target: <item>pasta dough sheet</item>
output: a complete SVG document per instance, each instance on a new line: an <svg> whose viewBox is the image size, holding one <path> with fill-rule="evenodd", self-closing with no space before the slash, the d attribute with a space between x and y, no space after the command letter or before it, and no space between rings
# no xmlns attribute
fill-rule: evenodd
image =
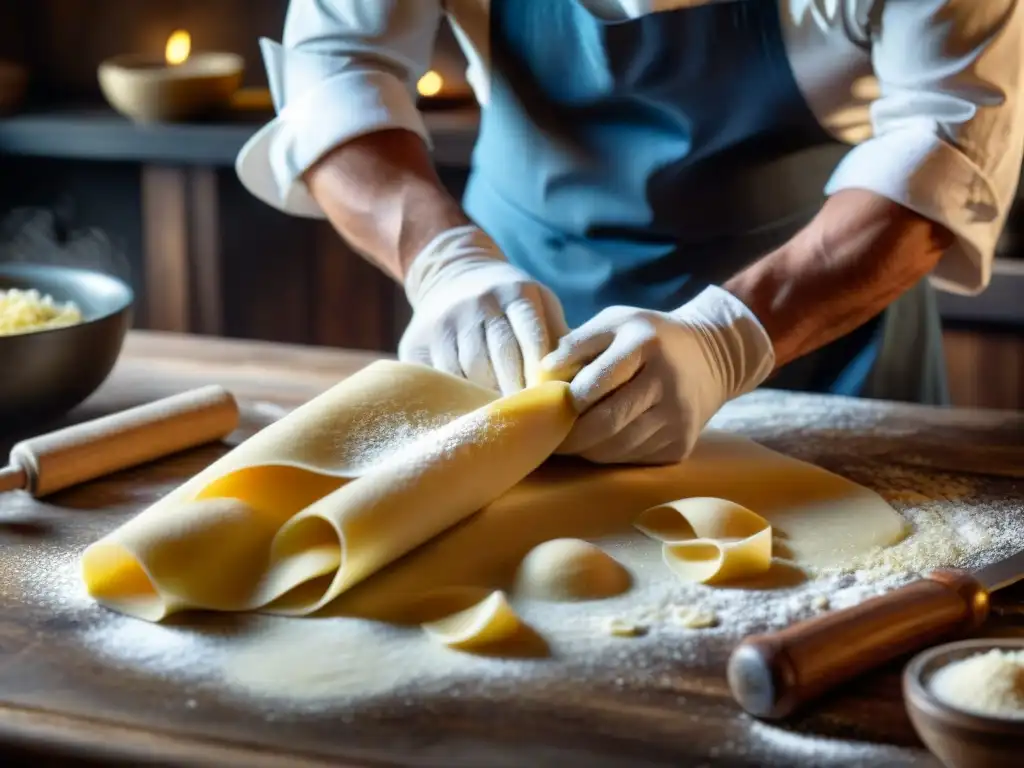
<svg viewBox="0 0 1024 768"><path fill-rule="evenodd" d="M86 550L81 563L87 590L102 605L152 621L191 608L225 611L259 610L286 615L351 615L395 621L436 623L447 611L423 616L424 596L469 590L474 595L503 594L480 600L476 609L504 632L514 623L508 618L504 594L512 588L518 563L534 546L556 538L580 538L612 547L652 547L660 553L660 545L632 527L647 508L689 497L718 497L745 506L765 519L773 530L775 553L804 566L839 565L872 548L892 543L903 535L903 520L876 493L822 469L787 457L739 436L707 429L689 460L667 467L601 467L553 455L575 419L567 384L550 381L504 399L470 383L424 367L382 360L370 366L253 436L145 511ZM466 613L456 632L450 624L431 624L435 634L455 644L470 640L464 628L480 621Z"/></svg>
<svg viewBox="0 0 1024 768"><path fill-rule="evenodd" d="M657 578L678 578L662 559L662 543L641 533L633 526L647 509L689 497L714 497L731 501L754 511L772 527L774 555L806 568L839 566L872 549L893 544L905 535L904 521L887 502L871 490L821 468L777 453L742 436L707 429L689 458L680 464L658 467L600 467L556 456L472 517L420 547L332 602L323 615L353 616L405 623L422 593L460 586L511 590L519 563L537 544L559 538L578 538L597 543L634 570L657 569Z"/></svg>

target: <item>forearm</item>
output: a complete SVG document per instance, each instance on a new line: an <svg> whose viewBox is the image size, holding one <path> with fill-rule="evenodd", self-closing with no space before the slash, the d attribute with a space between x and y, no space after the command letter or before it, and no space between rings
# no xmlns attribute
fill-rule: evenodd
<svg viewBox="0 0 1024 768"><path fill-rule="evenodd" d="M953 239L946 229L905 208L871 192L851 189L832 195L812 222L789 242L733 277L723 287L746 304L760 320L775 346L776 368L815 350L857 328L886 308L890 303L930 272Z"/></svg>
<svg viewBox="0 0 1024 768"><path fill-rule="evenodd" d="M444 188L434 169L429 152L419 136L407 130L390 130L371 133L346 143L326 155L306 172L303 180L333 226L348 243L398 281L402 281L413 258L437 235L451 228L469 223L459 204Z"/></svg>

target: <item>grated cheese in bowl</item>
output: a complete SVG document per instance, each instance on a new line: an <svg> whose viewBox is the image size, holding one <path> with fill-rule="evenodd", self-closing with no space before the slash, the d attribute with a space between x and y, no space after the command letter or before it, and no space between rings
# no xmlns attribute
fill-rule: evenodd
<svg viewBox="0 0 1024 768"><path fill-rule="evenodd" d="M72 302L61 303L54 300L52 296L42 294L36 289L22 290L13 288L6 290L0 289L0 336L28 333L73 325L82 322L82 314L79 308Z"/></svg>

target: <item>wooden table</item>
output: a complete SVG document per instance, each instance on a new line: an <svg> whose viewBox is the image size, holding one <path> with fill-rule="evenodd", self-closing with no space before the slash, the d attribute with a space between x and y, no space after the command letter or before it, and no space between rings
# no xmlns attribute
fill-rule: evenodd
<svg viewBox="0 0 1024 768"><path fill-rule="evenodd" d="M676 682L639 694L587 687L587 680L574 681L571 700L515 694L503 702L427 699L394 709L271 717L215 690L191 691L180 681L113 664L90 651L80 640L107 613L94 605L67 607L48 585L48 578L76 558L83 548L211 460L220 448L196 451L79 488L42 503L14 493L0 498L0 743L30 762L44 756L100 764L282 765L609 766L643 765L826 766L938 766L916 740L902 706L897 666L859 682L784 728L754 723L729 701L723 677L723 653L711 653L703 667L680 669ZM254 403L293 407L371 362L374 356L340 351L136 332L130 335L125 352L112 377L75 417L89 417L211 382L228 386L252 409ZM912 435L920 457L947 455L927 448L957 443L961 460L970 465L973 445L990 465L997 456L1019 456L1024 420L1008 414L941 412L918 407L845 403L856 418L844 417L844 446L860 446L865 456L886 457ZM766 426L752 407L748 432L782 450L807 451L806 426L788 431ZM1022 498L1020 482L990 478L985 491L993 498ZM818 458L829 466L827 450Z"/></svg>

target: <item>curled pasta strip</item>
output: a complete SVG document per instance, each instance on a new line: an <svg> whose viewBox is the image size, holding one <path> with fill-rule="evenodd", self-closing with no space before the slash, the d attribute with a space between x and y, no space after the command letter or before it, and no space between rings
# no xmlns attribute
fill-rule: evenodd
<svg viewBox="0 0 1024 768"><path fill-rule="evenodd" d="M743 506L720 498L698 497L679 500L650 508L641 514L634 524L644 534L661 542L664 561L674 572L687 581L712 584L754 576L769 570L772 559L772 529L765 519Z"/></svg>

